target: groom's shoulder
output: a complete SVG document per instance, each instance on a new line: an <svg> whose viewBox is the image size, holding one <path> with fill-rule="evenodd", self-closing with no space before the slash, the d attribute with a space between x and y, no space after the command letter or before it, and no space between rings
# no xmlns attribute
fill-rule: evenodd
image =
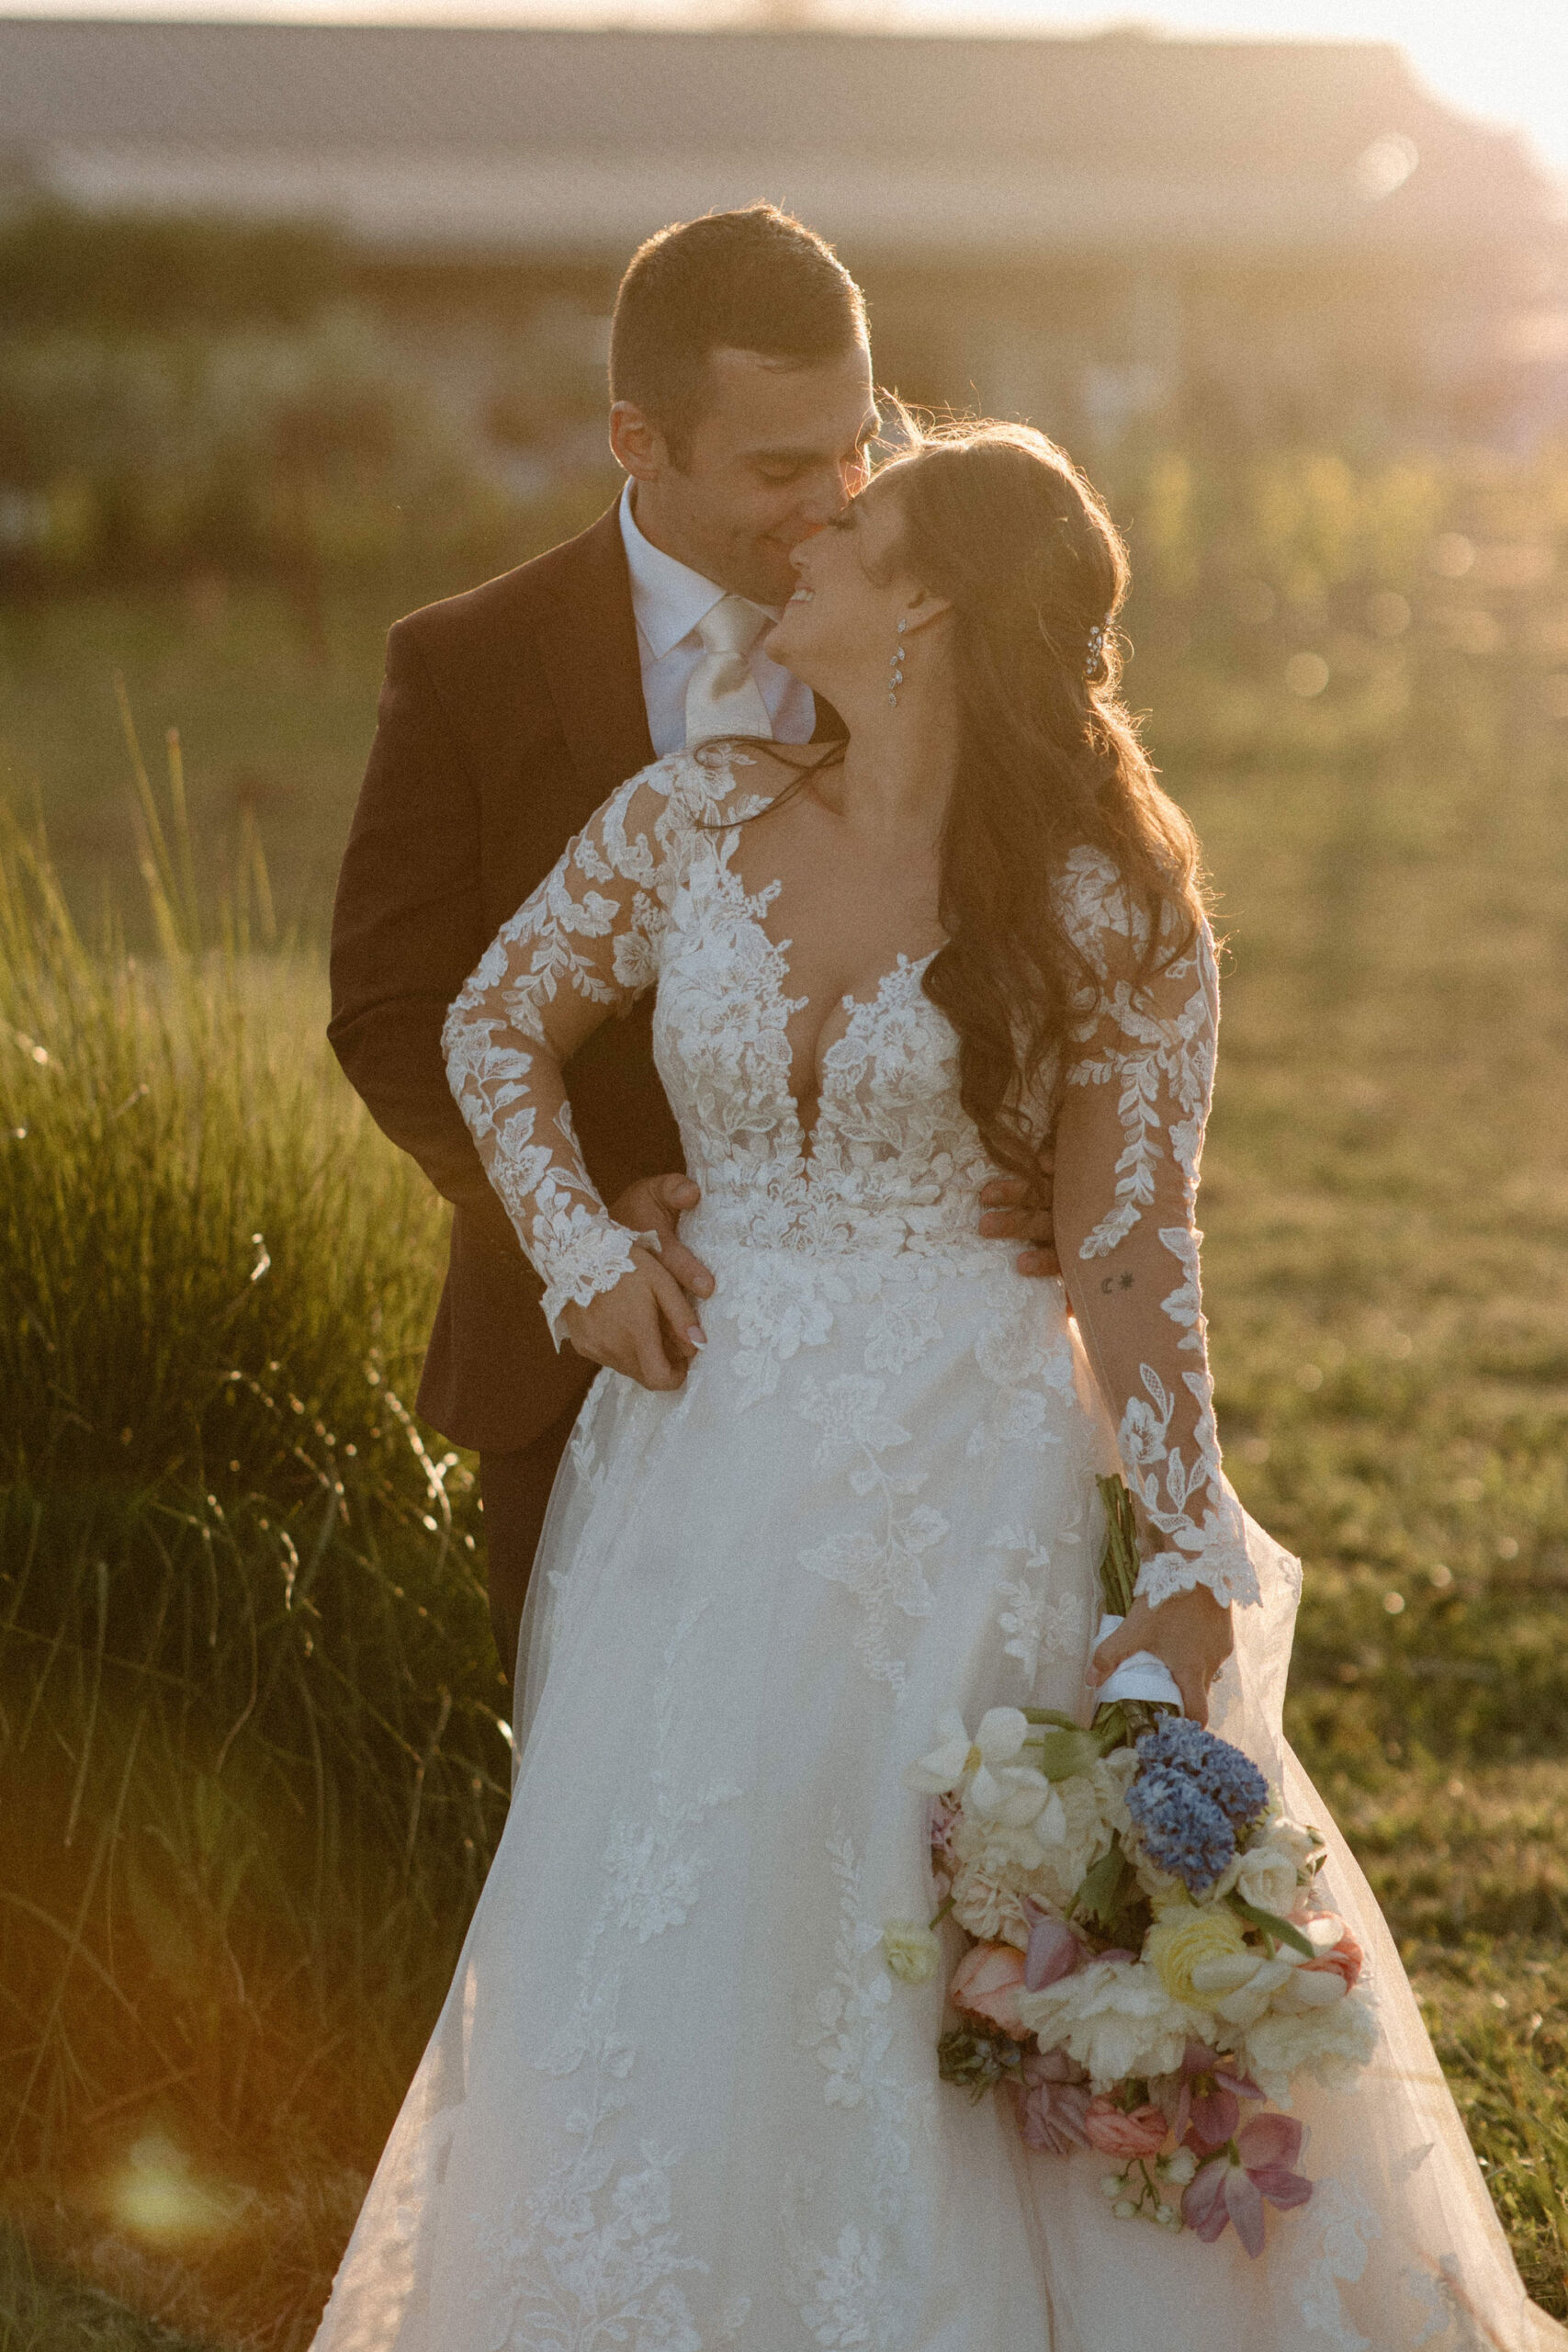
<svg viewBox="0 0 1568 2352"><path fill-rule="evenodd" d="M592 627L595 610L628 594L624 548L615 505L585 530L505 573L413 611L393 625L393 637L415 641L426 655L446 660L482 657L490 649L516 649L518 639L547 616L558 615L564 607L581 613L585 625Z"/></svg>

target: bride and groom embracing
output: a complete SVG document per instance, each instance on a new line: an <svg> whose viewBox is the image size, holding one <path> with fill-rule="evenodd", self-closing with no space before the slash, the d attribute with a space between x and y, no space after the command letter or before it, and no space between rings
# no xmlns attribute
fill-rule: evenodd
<svg viewBox="0 0 1568 2352"><path fill-rule="evenodd" d="M322 2352L1115 2352L1562 2345L1563 2334L1526 2299L1386 1927L1280 1729L1299 1572L1224 1482L1207 1363L1193 1206L1214 1057L1218 988L1190 827L1159 789L1116 695L1125 554L1100 501L1059 449L1016 425L954 428L869 469L877 420L860 294L825 244L760 206L663 232L633 260L612 330L612 435L626 492L582 538L393 631L380 724L344 870L333 941L333 1044L376 1116L455 1203L452 1263L420 1401L438 1428L480 1451L496 1635L515 1672L513 1804L446 2004L375 2177L316 2340ZM882 1928L933 1908L927 1804L905 1779L943 1712L1046 1706L1087 1721L1095 1681L1138 1650L1166 1662L1189 1715L1221 1725L1325 1838L1331 1902L1364 1954L1378 2047L1352 2092L1302 2095L1314 2190L1252 2259L1236 2237L1139 2230L1100 2195L1100 2165L1026 2148L1006 2107L939 2080L943 1983L894 1983ZM1135 1500L1142 1564L1125 1624L1096 1648L1103 1473L1120 1469Z"/></svg>

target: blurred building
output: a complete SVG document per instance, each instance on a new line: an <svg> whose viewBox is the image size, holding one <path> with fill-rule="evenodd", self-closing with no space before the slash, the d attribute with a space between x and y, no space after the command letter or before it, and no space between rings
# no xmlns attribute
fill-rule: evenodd
<svg viewBox="0 0 1568 2352"><path fill-rule="evenodd" d="M1461 117L1422 87L1397 49L1375 44L1201 42L1123 31L1091 38L921 36L825 30L590 30L29 19L0 20L0 179L15 194L43 191L90 208L315 218L342 232L358 280L433 367L472 394L495 435L526 445L545 378L563 427L602 358L604 322L619 268L638 240L664 221L766 195L829 233L869 290L880 376L914 399L1029 415L1069 438L1107 443L1141 425L1236 437L1302 432L1526 439L1566 407L1562 196L1516 137Z"/></svg>

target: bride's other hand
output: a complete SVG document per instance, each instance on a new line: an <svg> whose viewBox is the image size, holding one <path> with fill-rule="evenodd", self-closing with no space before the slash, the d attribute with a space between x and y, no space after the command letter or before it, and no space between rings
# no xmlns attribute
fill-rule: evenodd
<svg viewBox="0 0 1568 2352"><path fill-rule="evenodd" d="M978 1228L982 1238L1015 1239L1027 1245L1017 1258L1018 1272L1027 1276L1059 1275L1061 1269L1055 1248L1049 1163L1043 1163L1039 1182L1032 1185L1018 1178L997 1179L984 1186L979 1196L983 1212Z"/></svg>
<svg viewBox="0 0 1568 2352"><path fill-rule="evenodd" d="M648 1248L633 1245L633 1269L583 1306L571 1302L560 1310L558 1326L573 1349L588 1360L619 1372L652 1390L675 1390L682 1385L688 1364L704 1341L693 1307L681 1285Z"/></svg>
<svg viewBox="0 0 1568 2352"><path fill-rule="evenodd" d="M1086 1685L1096 1690L1123 1660L1143 1650L1158 1657L1168 1668L1181 1693L1183 1713L1201 1724L1207 1724L1209 1688L1234 1647L1231 1605L1219 1603L1207 1587L1201 1585L1170 1596L1155 1608L1138 1595L1122 1623L1094 1652L1086 1669Z"/></svg>
<svg viewBox="0 0 1568 2352"><path fill-rule="evenodd" d="M609 1208L614 1220L633 1232L656 1231L660 1240L659 1257L662 1265L693 1299L711 1296L715 1286L712 1272L680 1239L677 1227L680 1216L696 1206L701 1197L699 1186L685 1174L662 1174L638 1180L627 1188Z"/></svg>

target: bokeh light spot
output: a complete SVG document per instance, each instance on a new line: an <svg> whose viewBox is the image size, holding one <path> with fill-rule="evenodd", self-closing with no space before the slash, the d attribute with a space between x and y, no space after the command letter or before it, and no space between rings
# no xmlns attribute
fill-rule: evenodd
<svg viewBox="0 0 1568 2352"><path fill-rule="evenodd" d="M154 2245L166 2248L215 2237L231 2226L249 2200L247 2192L220 2183L205 2182L196 2176L189 2155L162 2132L149 2132L130 2146L123 2165L108 2185L107 2202L116 2222L127 2233Z"/></svg>
<svg viewBox="0 0 1568 2352"><path fill-rule="evenodd" d="M1291 657L1285 667L1285 682L1291 692L1303 698L1311 698L1322 693L1328 684L1330 675L1329 665L1321 655L1311 652L1300 652Z"/></svg>

